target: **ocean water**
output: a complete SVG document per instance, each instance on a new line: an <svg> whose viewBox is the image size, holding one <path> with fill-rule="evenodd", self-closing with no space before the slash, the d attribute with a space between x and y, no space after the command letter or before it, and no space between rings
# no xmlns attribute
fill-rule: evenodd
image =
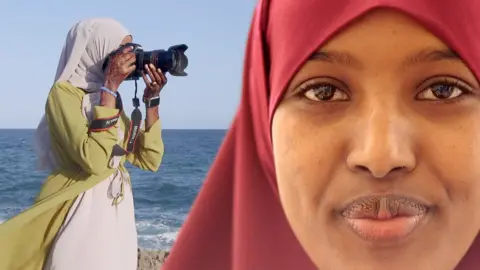
<svg viewBox="0 0 480 270"><path fill-rule="evenodd" d="M173 243L180 227L186 217L221 143L225 134L225 130L164 130L163 135L165 150L164 158L160 170L154 173L143 171L127 164L132 180L136 212L136 222L140 247L151 249L169 249ZM35 170L36 160L32 145L34 130L0 130L0 223L29 207L32 203L42 184L47 174Z"/></svg>

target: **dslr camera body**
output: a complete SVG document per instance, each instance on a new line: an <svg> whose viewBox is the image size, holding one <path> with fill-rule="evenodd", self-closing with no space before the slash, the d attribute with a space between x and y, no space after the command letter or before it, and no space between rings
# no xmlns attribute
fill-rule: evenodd
<svg viewBox="0 0 480 270"><path fill-rule="evenodd" d="M189 75L185 71L188 65L188 59L184 52L189 48L186 44L181 44L172 46L166 50L160 49L161 50L144 51L141 45L134 43L126 43L110 54L105 60L103 64L103 71L107 68L110 57L115 54L123 50L124 48L129 46L133 48L132 52L135 53L136 59L135 66L136 64L136 69L128 75L128 77L124 80L136 80L140 78L145 65L152 64L157 68L158 68L164 73L168 72L173 76L185 76Z"/></svg>

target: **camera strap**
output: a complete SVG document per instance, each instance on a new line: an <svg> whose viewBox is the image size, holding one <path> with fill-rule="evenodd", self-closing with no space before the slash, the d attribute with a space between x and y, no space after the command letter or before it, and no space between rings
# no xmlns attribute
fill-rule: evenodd
<svg viewBox="0 0 480 270"><path fill-rule="evenodd" d="M135 94L133 100L134 111L132 111L130 125L128 128L127 146L125 150L128 153L132 153L135 148L135 144L140 131L140 129L142 118L142 114L140 110L139 111L140 102L137 96L137 80L135 80ZM107 130L115 126L120 118L123 111L123 107L122 100L120 95L117 91L116 104L116 109L118 109L119 113L112 117L108 118L104 118L94 119L91 123L89 127L89 132L99 132Z"/></svg>
<svg viewBox="0 0 480 270"><path fill-rule="evenodd" d="M116 102L115 108L119 110L118 114L108 118L102 118L94 119L90 124L89 128L89 132L98 132L107 130L116 125L120 117L123 110L123 106L121 98L119 93L117 93Z"/></svg>
<svg viewBox="0 0 480 270"><path fill-rule="evenodd" d="M135 148L135 144L140 131L140 128L142 120L142 114L140 110L139 111L140 102L138 98L137 97L137 81L135 78L135 89L134 98L132 99L134 108L131 115L130 127L129 128L127 143L126 152L131 153L133 152Z"/></svg>

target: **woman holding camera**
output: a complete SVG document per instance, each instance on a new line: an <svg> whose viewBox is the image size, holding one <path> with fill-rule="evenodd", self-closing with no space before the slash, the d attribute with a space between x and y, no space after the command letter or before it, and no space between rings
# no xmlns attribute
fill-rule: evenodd
<svg viewBox="0 0 480 270"><path fill-rule="evenodd" d="M74 25L69 32L60 59L54 84L48 96L45 115L39 125L36 135L36 144L41 168L50 170L51 174L43 185L34 206L0 226L0 269L16 269L103 270L116 269L133 270L137 268L137 238L132 191L129 174L124 166L125 160L144 170L155 171L159 168L164 150L157 104L147 106L145 126L136 139L130 120L123 111L118 87L135 68L135 55L130 47L123 45L132 42L132 36L121 24L111 19L83 20ZM161 71L152 66L146 66L143 76L146 86L143 99L146 104L152 104L149 100L157 99L167 80ZM134 143L134 150L129 152L125 150L129 141ZM104 60L110 55L106 70L102 68Z"/></svg>

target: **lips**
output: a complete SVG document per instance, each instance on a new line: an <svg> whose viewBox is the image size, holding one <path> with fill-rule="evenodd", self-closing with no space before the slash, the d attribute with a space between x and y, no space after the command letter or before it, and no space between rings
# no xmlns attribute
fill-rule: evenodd
<svg viewBox="0 0 480 270"><path fill-rule="evenodd" d="M373 196L363 197L352 202L342 211L342 216L355 233L362 238L369 241L387 241L398 240L407 237L417 228L428 215L430 207L425 204L421 203L414 199L408 197L393 195L386 195L384 196Z"/></svg>

